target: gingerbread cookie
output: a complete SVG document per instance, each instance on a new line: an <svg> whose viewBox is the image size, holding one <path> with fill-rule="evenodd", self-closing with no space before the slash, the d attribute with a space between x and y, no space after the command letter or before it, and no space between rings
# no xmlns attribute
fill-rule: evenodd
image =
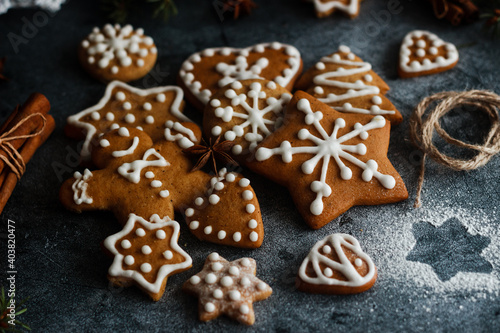
<svg viewBox="0 0 500 333"><path fill-rule="evenodd" d="M221 257L216 253L211 253L206 260L203 270L186 281L183 286L183 290L199 298L199 318L203 321L208 321L217 318L219 315L224 314L246 325L252 325L255 321L255 317L253 309L253 302L263 300L269 297L272 293L271 287L256 277L256 263L254 259L248 258L244 258L230 262Z"/></svg>
<svg viewBox="0 0 500 333"><path fill-rule="evenodd" d="M134 283L151 297L154 301L158 301L164 293L168 277L186 270L192 267L192 259L178 244L180 225L166 217L161 220L157 214L153 214L148 222L143 218L134 214L130 214L128 221L120 232L106 238L103 244L105 248L114 258L113 262L108 272L108 278L115 286L127 287Z"/></svg>
<svg viewBox="0 0 500 333"><path fill-rule="evenodd" d="M284 108L291 98L291 93L274 82L260 79L236 81L222 88L215 94L205 108L203 126L205 136L215 138L221 135L226 140L232 141L236 144L232 147L232 154L240 163L244 164L246 159L250 157L259 143L281 125L282 121Z"/></svg>
<svg viewBox="0 0 500 333"><path fill-rule="evenodd" d="M222 169L219 174L210 180L210 186L205 196L201 196L195 199L193 205L185 210L186 221L191 231L198 239L231 246L246 248L258 248L262 244L264 232L259 204L256 195L250 185L250 181L235 173L227 173L227 169ZM225 219L220 219L221 215L225 215Z"/></svg>
<svg viewBox="0 0 500 333"><path fill-rule="evenodd" d="M122 27L118 24L115 25L107 24L101 29L95 27L90 35L85 39L81 43L78 50L78 56L81 64L88 73L100 81L108 82L114 80L118 80L126 82L138 79L146 75L153 67L157 58L157 49L152 38L144 35L144 30L141 28L134 30L130 24Z"/></svg>
<svg viewBox="0 0 500 333"><path fill-rule="evenodd" d="M367 254L363 252L359 243L354 237L346 234L333 234L317 242L302 263L299 270L297 282L298 289L307 292L314 293L337 294L352 294L364 292L373 286L377 277L377 270L372 260Z"/></svg>
<svg viewBox="0 0 500 333"><path fill-rule="evenodd" d="M306 0L309 2L313 2L315 7L317 17L321 18L326 17L338 10L349 16L351 19L357 17L359 13L359 5L361 0Z"/></svg>
<svg viewBox="0 0 500 333"><path fill-rule="evenodd" d="M384 96L390 88L372 69L371 65L352 53L349 47L342 45L337 52L329 56L323 58L305 73L298 81L296 85L296 89L304 90L322 102L329 105L337 111L349 113L367 114L374 115L382 115L393 124L398 124L403 120L402 116L393 104Z"/></svg>
<svg viewBox="0 0 500 333"><path fill-rule="evenodd" d="M407 198L408 194L403 181L386 156L390 138L390 124L384 117L343 113L338 112L304 92L297 91L287 107L283 126L261 142L256 151L256 160L246 164L250 169L271 179L288 188L299 211L310 227L317 229L325 225L351 207L357 205L372 205L397 202Z"/></svg>
<svg viewBox="0 0 500 333"><path fill-rule="evenodd" d="M438 73L451 69L457 64L459 57L457 49L453 44L445 42L436 35L427 31L415 30L406 35L402 43L400 50L399 66L398 71L400 77L407 78Z"/></svg>
<svg viewBox="0 0 500 333"><path fill-rule="evenodd" d="M241 49L225 47L219 48L210 48L192 55L183 63L178 77L179 85L185 90L187 99L201 111L217 91L231 82L249 79L263 79L272 80L286 89L291 90L302 69L302 60L299 52L295 47L277 42L256 45Z"/></svg>
<svg viewBox="0 0 500 333"><path fill-rule="evenodd" d="M147 89L139 89L118 81L114 81L108 84L104 95L99 103L76 114L68 117L65 132L67 136L78 140L85 139L81 152L82 159L86 160L90 159L90 149L92 140L96 140L102 134L121 127L135 127L145 131L155 141L159 140L164 138L166 128L176 122L190 122L189 118L181 113L184 107L183 92L179 87L173 86L158 87Z"/></svg>
<svg viewBox="0 0 500 333"><path fill-rule="evenodd" d="M154 214L164 217L174 218L174 211L184 211L191 230L200 239L222 244L251 248L260 247L263 237L262 220L259 205L255 194L248 181L240 175L235 173L225 174L225 180L214 178L201 171L192 171L193 164L182 152L182 146L188 142L192 144L200 142L201 130L193 123L174 123L172 130L166 129L166 139L153 143L150 137L143 131L132 128L128 129L123 127L103 135L92 151L92 160L99 170L91 171L86 169L83 174L76 172L73 178L66 181L60 189L60 200L68 209L78 212L93 210L111 210L123 224L131 213L141 216L150 216ZM206 199L201 198L208 188L210 193ZM185 209L195 202L193 209ZM234 184L230 184L230 180L239 180ZM201 226L197 232L195 225ZM202 229L205 234L198 234ZM224 231L226 235L222 237Z"/></svg>

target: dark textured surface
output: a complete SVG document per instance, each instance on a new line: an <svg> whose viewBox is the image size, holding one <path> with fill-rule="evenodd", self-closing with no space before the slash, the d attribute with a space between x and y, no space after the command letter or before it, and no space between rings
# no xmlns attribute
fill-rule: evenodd
<svg viewBox="0 0 500 333"><path fill-rule="evenodd" d="M7 218L16 221L18 299L30 296L27 313L22 316L35 332L188 331L247 330L224 317L206 324L197 320L197 300L180 292L181 283L201 268L206 255L215 250L230 261L247 255L258 260L258 277L273 286L274 292L269 299L255 304L256 324L248 330L267 331L478 331L491 332L500 330L500 222L498 204L500 181L500 158L496 157L486 167L470 172L453 172L429 161L423 196L424 208L415 211L412 207L417 175L416 154L408 139L408 118L412 109L424 96L444 90L490 89L500 93L500 45L479 32L480 25L456 28L432 18L428 7L417 2L402 1L400 14L387 15L385 1L364 1L359 19L351 21L340 15L320 20L315 18L311 4L289 0L257 1L260 5L251 17L220 22L210 1L177 1L180 14L167 24L140 17L130 21L154 38L159 50L158 66L153 74L133 84L140 87L174 83L177 70L185 57L206 47L228 45L237 47L275 40L295 45L301 51L306 68L344 43L372 66L392 88L388 96L405 117L404 123L393 129L389 157L406 182L411 196L408 201L392 205L354 208L317 232L308 229L295 209L288 193L283 189L247 171L261 203L266 234L263 246L253 252L199 242L181 221L180 245L193 257L194 268L169 279L164 297L156 304L137 289L115 290L107 284L106 272L111 262L100 250L100 241L120 228L110 213L73 214L62 208L57 197L60 184L77 168L74 163L77 143L65 138L62 131L66 117L96 103L106 88L85 74L77 62L76 47L92 28L106 23L95 2L73 0L21 44L17 53L5 36L10 32L21 35L24 20L32 21L37 10L14 10L0 17L0 56L7 55L6 74L12 81L0 84L0 115L2 119L36 90L43 93L50 99L58 127L47 144L37 152L2 215L2 266L6 255L5 236ZM333 232L347 232L356 237L378 266L379 278L373 289L363 294L352 296L306 295L294 290L294 278L301 261L315 242ZM419 28L429 29L458 46L461 59L455 69L439 75L405 80L398 79L396 65L400 42L407 32ZM469 113L455 112L443 120L445 127L456 137L477 142L488 126L487 118ZM443 245L436 233L448 237ZM198 121L197 111L187 110ZM463 152L451 151L459 156L468 156ZM445 250L457 255L442 255ZM432 260L433 253L442 260ZM424 239L416 247L416 239ZM66 167L57 171L55 165Z"/></svg>

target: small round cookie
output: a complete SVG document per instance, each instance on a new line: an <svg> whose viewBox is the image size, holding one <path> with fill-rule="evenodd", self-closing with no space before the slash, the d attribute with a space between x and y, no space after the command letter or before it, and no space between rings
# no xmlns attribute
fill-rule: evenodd
<svg viewBox="0 0 500 333"><path fill-rule="evenodd" d="M335 294L352 294L364 292L373 286L377 278L377 270L371 258L362 250L358 240L352 236L338 233L330 235L321 240L316 243L302 263L298 273L297 286L299 290L312 293Z"/></svg>
<svg viewBox="0 0 500 333"><path fill-rule="evenodd" d="M258 144L277 129L282 124L284 109L292 96L289 91L272 81L257 79L236 81L219 90L207 105L204 112L203 128L205 136L214 139L221 135L223 140L233 141L235 144L232 149L232 154L238 162L244 164L245 159L252 155Z"/></svg>
<svg viewBox="0 0 500 333"><path fill-rule="evenodd" d="M141 28L134 30L130 24L124 26L107 24L101 29L95 27L92 32L81 42L78 51L78 56L81 64L88 73L100 81L108 82L114 80L126 82L138 79L144 76L151 70L155 63L157 58L157 49L151 37L144 35L144 30Z"/></svg>

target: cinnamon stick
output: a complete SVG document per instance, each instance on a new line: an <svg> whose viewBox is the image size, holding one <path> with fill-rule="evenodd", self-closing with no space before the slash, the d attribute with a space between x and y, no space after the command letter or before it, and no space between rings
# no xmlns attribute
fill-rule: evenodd
<svg viewBox="0 0 500 333"><path fill-rule="evenodd" d="M50 109L50 103L45 96L39 93L33 93L22 106L21 108L15 110L11 116L9 116L0 129L0 134L10 130L17 124L27 117L33 114L39 113L46 116ZM41 117L34 117L32 121L27 121L17 128L10 136L20 136L30 134L42 125L43 121ZM17 150L25 143L26 139L17 139L8 142ZM5 166L4 162L0 160L0 172L1 174ZM4 151L0 150L0 154L6 156Z"/></svg>
<svg viewBox="0 0 500 333"><path fill-rule="evenodd" d="M46 121L45 127L40 135L33 137L27 139L19 152L25 163L27 163L32 158L36 151L48 138L53 131L55 127L55 121L51 115L45 115ZM0 175L1 184L0 189L0 214L2 213L4 208L12 193L17 183L18 179L14 172L5 168Z"/></svg>
<svg viewBox="0 0 500 333"><path fill-rule="evenodd" d="M458 6L454 4L449 3L448 6L449 8L447 13L446 14L445 18L453 25L459 25L462 21L464 17L464 12L461 7Z"/></svg>

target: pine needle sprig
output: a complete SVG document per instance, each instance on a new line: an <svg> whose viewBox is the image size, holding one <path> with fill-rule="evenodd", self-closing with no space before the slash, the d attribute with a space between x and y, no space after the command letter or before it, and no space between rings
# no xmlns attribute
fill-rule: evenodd
<svg viewBox="0 0 500 333"><path fill-rule="evenodd" d="M8 300L6 297L4 288L2 285L0 295L0 333L12 332L17 333L26 330L30 331L31 329L28 325L22 322L17 319L13 320L15 325L12 325L8 322L11 320L8 315L10 311L8 307L15 295L12 295ZM17 303L14 310L15 318L21 315L27 311L27 307L21 308L28 299L27 298ZM19 326L22 329L18 329Z"/></svg>

